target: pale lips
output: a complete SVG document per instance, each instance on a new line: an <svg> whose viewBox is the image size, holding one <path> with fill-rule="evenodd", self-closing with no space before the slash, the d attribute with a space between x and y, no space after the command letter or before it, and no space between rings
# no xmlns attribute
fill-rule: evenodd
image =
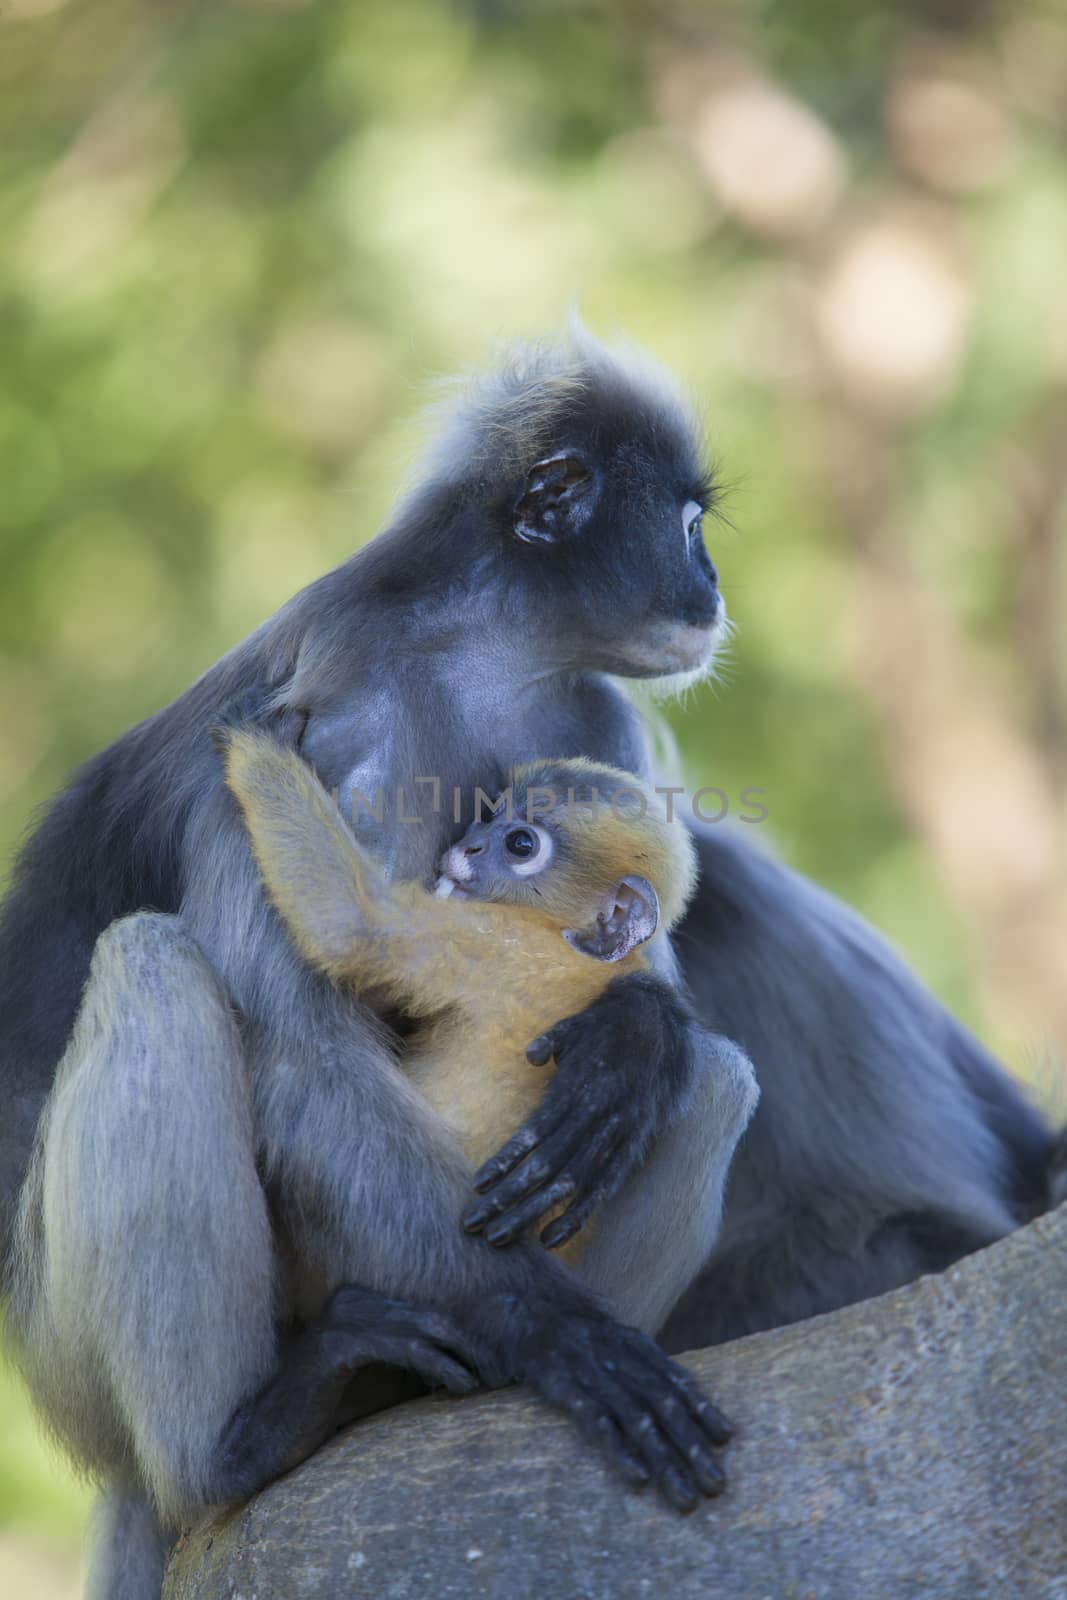
<svg viewBox="0 0 1067 1600"><path fill-rule="evenodd" d="M453 878L446 874L441 874L436 880L433 891L434 896L438 898L448 898L471 899L475 898Z"/></svg>
<svg viewBox="0 0 1067 1600"><path fill-rule="evenodd" d="M440 872L435 884L433 892L436 897L445 898L456 896L463 898L471 898L462 887L462 880L471 876L472 872L471 864L462 850L462 845L455 845L445 851L439 862Z"/></svg>

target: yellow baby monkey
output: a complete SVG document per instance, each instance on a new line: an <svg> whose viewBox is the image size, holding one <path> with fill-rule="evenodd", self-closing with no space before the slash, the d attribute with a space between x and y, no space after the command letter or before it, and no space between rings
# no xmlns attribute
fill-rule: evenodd
<svg viewBox="0 0 1067 1600"><path fill-rule="evenodd" d="M694 852L686 828L667 819L660 796L632 775L584 760L534 762L516 770L502 810L474 825L442 858L434 892L415 882L391 882L360 843L311 769L293 750L260 731L240 729L221 734L227 782L243 813L263 882L302 956L334 981L401 1007L418 1025L406 1044L400 1066L434 1110L454 1129L474 1166L495 1152L538 1105L553 1067L527 1057L527 1044L565 1017L584 1010L614 978L649 969L648 942L679 919L695 884ZM564 1254L573 1261L583 1242L576 1239Z"/></svg>

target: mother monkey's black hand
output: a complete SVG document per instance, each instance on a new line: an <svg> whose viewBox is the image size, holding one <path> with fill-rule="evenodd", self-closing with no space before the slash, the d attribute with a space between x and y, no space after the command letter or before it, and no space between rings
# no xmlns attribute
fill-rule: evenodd
<svg viewBox="0 0 1067 1600"><path fill-rule="evenodd" d="M480 1199L463 1217L463 1227L502 1247L515 1241L545 1213L569 1199L568 1208L545 1227L540 1238L548 1248L558 1248L574 1236L598 1207L611 1197L643 1159L652 1141L683 1113L694 1071L688 1032L693 1016L680 996L661 978L643 974L617 979L585 1010L560 1022L528 1046L527 1057L536 1066L555 1058L556 1069L538 1110L497 1154L480 1167L473 1182Z"/></svg>

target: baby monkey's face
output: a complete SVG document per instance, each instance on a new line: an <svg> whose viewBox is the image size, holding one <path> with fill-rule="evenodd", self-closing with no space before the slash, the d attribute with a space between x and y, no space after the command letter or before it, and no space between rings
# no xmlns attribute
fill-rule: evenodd
<svg viewBox="0 0 1067 1600"><path fill-rule="evenodd" d="M583 821L563 810L548 816L500 816L471 826L460 841L442 855L435 893L440 896L533 907L560 930L563 938L582 955L616 963L655 935L659 921L659 898L653 883L640 873L648 853L624 825L608 822L606 806L599 826L591 814Z"/></svg>
<svg viewBox="0 0 1067 1600"><path fill-rule="evenodd" d="M558 860L558 843L554 830L543 822L502 816L471 825L460 841L445 852L439 863L439 876L435 889L436 895L509 903L538 904L541 898L537 880Z"/></svg>

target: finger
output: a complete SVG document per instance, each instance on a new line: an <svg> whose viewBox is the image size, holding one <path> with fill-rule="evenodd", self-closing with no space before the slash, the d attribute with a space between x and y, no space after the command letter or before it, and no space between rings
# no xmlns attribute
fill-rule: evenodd
<svg viewBox="0 0 1067 1600"><path fill-rule="evenodd" d="M620 1384L612 1402L612 1408L624 1438L640 1457L648 1469L658 1489L673 1507L682 1512L692 1511L698 1502L699 1492L694 1472L659 1428L656 1415L646 1401L633 1399Z"/></svg>
<svg viewBox="0 0 1067 1600"><path fill-rule="evenodd" d="M650 1474L640 1456L629 1446L610 1413L586 1387L557 1367L530 1374L530 1379L542 1397L561 1410L574 1422L582 1436L607 1458L615 1470L631 1487L642 1488L648 1483Z"/></svg>
<svg viewBox="0 0 1067 1600"><path fill-rule="evenodd" d="M586 1437L605 1454L619 1476L631 1487L638 1489L644 1488L649 1482L650 1474L640 1456L629 1447L613 1418L603 1412L595 1412L593 1426L584 1428L579 1424Z"/></svg>
<svg viewBox="0 0 1067 1600"><path fill-rule="evenodd" d="M551 1034L545 1034L532 1041L526 1050L526 1058L530 1064L538 1066L546 1065L553 1057L555 1052Z"/></svg>
<svg viewBox="0 0 1067 1600"><path fill-rule="evenodd" d="M681 1396L690 1413L714 1444L721 1447L729 1443L735 1432L734 1423L707 1397L696 1378L672 1360L669 1364L670 1381Z"/></svg>
<svg viewBox="0 0 1067 1600"><path fill-rule="evenodd" d="M477 1375L445 1353L431 1346L417 1346L409 1352L407 1364L433 1388L444 1387L448 1392L459 1395L471 1393L481 1385Z"/></svg>
<svg viewBox="0 0 1067 1600"><path fill-rule="evenodd" d="M562 1118L563 1113L550 1104L543 1107L492 1157L484 1163L474 1176L473 1186L478 1193L483 1193L501 1180L548 1135L553 1132Z"/></svg>
<svg viewBox="0 0 1067 1600"><path fill-rule="evenodd" d="M575 1202L562 1214L545 1227L540 1234L541 1243L550 1250L558 1250L567 1243L581 1230L595 1206L599 1201L599 1195L593 1195L584 1202Z"/></svg>
<svg viewBox="0 0 1067 1600"><path fill-rule="evenodd" d="M586 1189L587 1173L595 1175L607 1155L620 1144L620 1117L609 1118L600 1132L587 1142L575 1127L563 1130L542 1145L500 1188L497 1198L504 1207L515 1197L530 1191L529 1196L515 1201L515 1211L508 1210L486 1235L490 1242L503 1244L516 1237L561 1199ZM560 1241L564 1242L575 1233L605 1196L616 1191L622 1176L603 1183L586 1196L579 1213ZM554 1171L559 1173L558 1180L551 1178Z"/></svg>
<svg viewBox="0 0 1067 1600"><path fill-rule="evenodd" d="M624 1442L642 1462L661 1493L674 1508L682 1512L693 1511L700 1498L694 1471L659 1429L654 1409L644 1398L636 1397L620 1379L600 1363L587 1380L599 1406L611 1414Z"/></svg>
<svg viewBox="0 0 1067 1600"><path fill-rule="evenodd" d="M707 1397L699 1383L687 1370L672 1360L642 1334L636 1334L635 1341L621 1355L621 1364L632 1381L642 1384L648 1380L650 1347L656 1368L685 1407L690 1417L714 1445L720 1447L728 1444L734 1434L734 1426L719 1408Z"/></svg>
<svg viewBox="0 0 1067 1600"><path fill-rule="evenodd" d="M442 1350L444 1354L466 1367L479 1378L492 1367L491 1358L487 1348L446 1323L445 1332L426 1336L424 1342Z"/></svg>
<svg viewBox="0 0 1067 1600"><path fill-rule="evenodd" d="M673 1466L668 1465L656 1482L661 1494L673 1508L682 1514L688 1514L695 1510L701 1498L688 1473L676 1470Z"/></svg>
<svg viewBox="0 0 1067 1600"><path fill-rule="evenodd" d="M370 1337L362 1343L360 1365L379 1363L414 1371L432 1388L442 1387L454 1393L468 1393L479 1386L478 1376L447 1350L440 1349L432 1342L396 1333L384 1333Z"/></svg>
<svg viewBox="0 0 1067 1600"><path fill-rule="evenodd" d="M446 1353L477 1372L485 1362L485 1353L478 1342L449 1317L435 1310L417 1308L398 1301L394 1308L378 1326L371 1325L368 1331L371 1337L380 1332L381 1336L407 1341L411 1346L420 1345L439 1347Z"/></svg>
<svg viewBox="0 0 1067 1600"><path fill-rule="evenodd" d="M589 1158L583 1153L582 1165L589 1177L587 1163L588 1158L606 1174L588 1191L584 1182L578 1198L557 1218L547 1225L540 1235L542 1243L548 1248L557 1249L566 1243L585 1226L593 1212L616 1193L627 1173L621 1170L617 1172L612 1168L612 1162L625 1142L618 1130L621 1119L613 1118L610 1123L615 1137L605 1140L605 1146Z"/></svg>
<svg viewBox="0 0 1067 1600"><path fill-rule="evenodd" d="M573 1019L565 1019L533 1040L527 1048L526 1053L527 1060L534 1065L545 1065L554 1057L558 1057L565 1044Z"/></svg>
<svg viewBox="0 0 1067 1600"><path fill-rule="evenodd" d="M707 1437L690 1414L683 1400L673 1391L660 1396L649 1396L648 1408L653 1411L659 1429L679 1454L693 1475L700 1490L709 1497L719 1496L726 1487L726 1473Z"/></svg>
<svg viewBox="0 0 1067 1600"><path fill-rule="evenodd" d="M527 1156L517 1168L497 1183L493 1191L485 1196L463 1217L463 1225L473 1232L493 1218L500 1215L526 1199L538 1188L558 1175L562 1176L566 1158L580 1141L581 1133L571 1129L558 1129Z"/></svg>
<svg viewBox="0 0 1067 1600"><path fill-rule="evenodd" d="M393 1325L408 1337L438 1344L459 1354L465 1359L475 1350L474 1341L447 1315L431 1309L426 1310L405 1306L402 1314L396 1317Z"/></svg>
<svg viewBox="0 0 1067 1600"><path fill-rule="evenodd" d="M504 1246L515 1241L554 1205L574 1194L577 1185L573 1177L566 1173L539 1190L527 1200L491 1223L485 1230L485 1237L492 1246Z"/></svg>
<svg viewBox="0 0 1067 1600"><path fill-rule="evenodd" d="M469 1231L477 1231L493 1218L502 1216L529 1199L538 1190L558 1176L563 1176L568 1158L581 1141L581 1132L572 1128L559 1130L528 1155L519 1167L498 1183L492 1193L487 1195L462 1218L463 1226ZM548 1208L547 1204L534 1214L539 1216Z"/></svg>
<svg viewBox="0 0 1067 1600"><path fill-rule="evenodd" d="M406 1341L411 1348L422 1346L439 1349L449 1358L461 1364L477 1376L491 1364L484 1342L459 1325L453 1318L435 1309L414 1307L404 1302L395 1302L395 1309L381 1329L383 1335ZM371 1334L379 1330L372 1328Z"/></svg>

